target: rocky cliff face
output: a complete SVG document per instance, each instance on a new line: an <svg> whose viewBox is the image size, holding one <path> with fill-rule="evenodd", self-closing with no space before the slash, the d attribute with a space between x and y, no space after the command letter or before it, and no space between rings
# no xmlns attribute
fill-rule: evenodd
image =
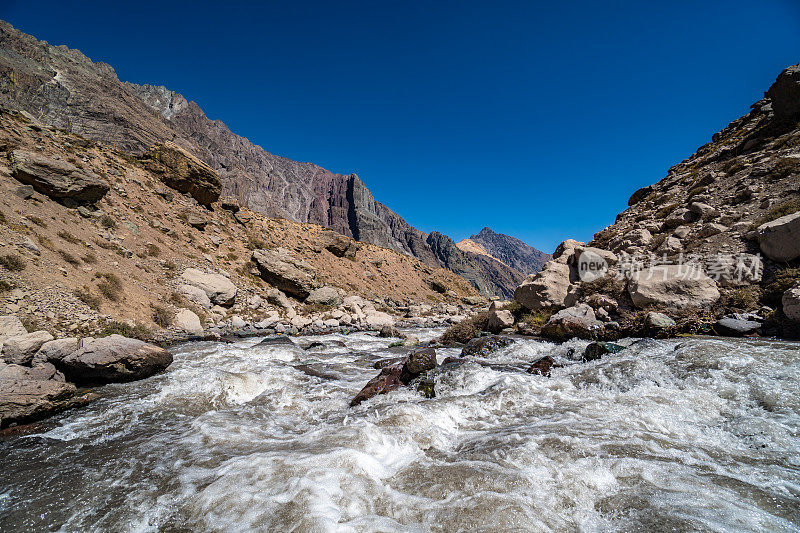
<svg viewBox="0 0 800 533"><path fill-rule="evenodd" d="M104 143L118 150L141 153L156 143L172 142L195 155L221 175L223 195L233 196L242 204L257 212L300 222L318 223L361 241L391 248L411 255L432 266L444 264L427 242L427 235L411 226L386 206L376 201L362 180L356 175L336 174L311 163L301 163L272 154L233 132L221 121L208 119L197 104L163 87L120 82L113 68L103 63L94 63L80 52L63 46L54 46L18 31L6 22L0 21L0 105L29 113L39 121ZM468 263L478 286L503 286L505 294L514 287L505 285L507 277L491 279L502 268L477 256L465 254L461 259Z"/></svg>
<svg viewBox="0 0 800 533"><path fill-rule="evenodd" d="M486 226L477 234L458 243L459 248L466 251L471 251L489 256L520 272L526 276L539 272L544 264L551 259L551 255L540 251L511 236L497 233Z"/></svg>

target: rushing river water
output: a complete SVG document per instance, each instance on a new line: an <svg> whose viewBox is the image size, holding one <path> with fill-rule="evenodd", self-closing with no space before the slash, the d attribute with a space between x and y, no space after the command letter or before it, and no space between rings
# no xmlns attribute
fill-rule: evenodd
<svg viewBox="0 0 800 533"><path fill-rule="evenodd" d="M584 342L572 341L561 346L525 339L491 356L501 362L533 361L548 353L563 365L550 378L487 368L471 362L442 372L436 379L436 399L424 399L411 389L399 390L348 409L347 403L376 372L371 365L376 359L399 354L386 339L358 334L298 339L301 344L321 339L325 348L259 347L255 338L233 344L195 343L175 348L175 361L166 373L140 382L103 387L97 402L47 421L43 433L0 439L0 531L130 531L532 531L798 531L800 525L800 345L762 340L685 339L637 342L625 351L591 363L578 363ZM440 361L458 350L436 350ZM423 341L440 332L422 331Z"/></svg>

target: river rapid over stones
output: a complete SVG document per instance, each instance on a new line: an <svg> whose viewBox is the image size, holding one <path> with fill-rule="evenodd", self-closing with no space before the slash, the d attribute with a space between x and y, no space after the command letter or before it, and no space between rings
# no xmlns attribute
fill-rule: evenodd
<svg viewBox="0 0 800 533"><path fill-rule="evenodd" d="M798 531L800 523L800 344L778 341L705 338L623 341L627 349L588 363L580 363L585 340L558 345L524 338L490 356L501 368L468 363L443 367L435 377L436 398L427 399L408 386L350 408L347 403L376 373L373 362L409 351L388 346L392 340L361 333L294 339L301 346L319 340L325 345L307 350L289 345L259 346L257 338L232 343L188 343L174 348L174 362L165 373L137 382L99 387L100 400L43 422L40 433L8 435L0 439L0 531L60 530L167 531L615 531ZM549 354L559 365L550 378L516 371ZM459 355L459 349L436 349L438 360ZM416 330L423 341L438 337L440 330Z"/></svg>

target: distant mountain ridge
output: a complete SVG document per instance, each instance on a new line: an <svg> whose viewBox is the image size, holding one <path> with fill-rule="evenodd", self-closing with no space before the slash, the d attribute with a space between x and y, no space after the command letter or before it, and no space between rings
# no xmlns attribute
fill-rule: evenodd
<svg viewBox="0 0 800 533"><path fill-rule="evenodd" d="M121 82L112 67L104 63L92 61L79 51L63 46L54 46L18 31L6 22L0 20L0 105L29 113L40 121L129 152L140 153L155 143L171 141L192 153L221 175L223 194L235 197L241 204L263 214L326 226L357 240L386 247L409 254L431 266L443 266L449 262L468 272L472 283L487 295L510 295L520 274L512 267L471 252L441 253L445 247L435 251L431 245L441 242L408 224L403 218L375 199L363 181L355 174L344 175L331 172L314 164L298 162L272 154L231 131L222 121L209 119L197 104L164 87Z"/></svg>
<svg viewBox="0 0 800 533"><path fill-rule="evenodd" d="M526 276L539 272L544 264L551 259L551 255L530 246L519 239L508 235L497 233L485 226L479 233L459 242L458 246L461 250L480 254L494 259L521 273Z"/></svg>

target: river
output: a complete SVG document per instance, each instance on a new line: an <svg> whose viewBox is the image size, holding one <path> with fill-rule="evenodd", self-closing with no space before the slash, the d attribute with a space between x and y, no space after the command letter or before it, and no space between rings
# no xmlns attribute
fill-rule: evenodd
<svg viewBox="0 0 800 533"><path fill-rule="evenodd" d="M702 339L642 340L621 352L590 363L579 363L583 340L558 345L525 339L492 355L496 362L530 362L548 354L564 365L549 378L466 363L441 372L436 379L437 398L427 400L411 389L399 390L348 409L348 402L377 371L371 365L376 359L398 354L388 340L362 333L295 339L300 343L322 340L324 348L260 347L256 338L233 343L191 343L174 348L175 360L167 372L143 381L99 388L100 399L84 408L67 412L45 422L43 432L0 439L0 531L355 531L799 531L800 517L800 344L766 340ZM440 331L420 330L422 340L434 338ZM438 349L439 361L459 350Z"/></svg>

